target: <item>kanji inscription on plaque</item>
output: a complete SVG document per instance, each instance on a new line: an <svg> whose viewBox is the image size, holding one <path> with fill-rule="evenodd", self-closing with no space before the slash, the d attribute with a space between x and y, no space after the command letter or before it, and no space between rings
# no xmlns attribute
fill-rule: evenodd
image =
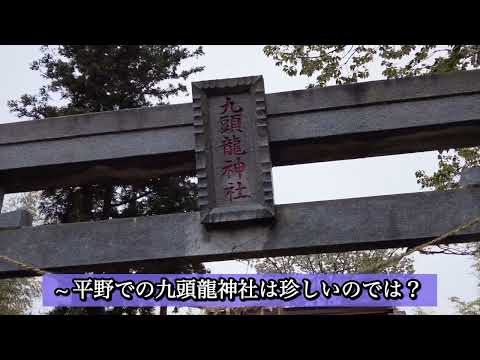
<svg viewBox="0 0 480 360"><path fill-rule="evenodd" d="M259 76L199 82L192 83L196 159L199 195L198 195L203 224L209 224L272 219L274 215L273 192L271 174L271 164L263 78Z"/></svg>

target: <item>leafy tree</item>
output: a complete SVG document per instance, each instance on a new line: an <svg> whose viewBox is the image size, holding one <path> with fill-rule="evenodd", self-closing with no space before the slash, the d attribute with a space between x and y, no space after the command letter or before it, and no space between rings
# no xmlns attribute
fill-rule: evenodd
<svg viewBox="0 0 480 360"><path fill-rule="evenodd" d="M456 305L458 313L462 315L480 315L480 298L478 298L474 300L469 302L463 301L457 297L451 297L450 300L452 302Z"/></svg>
<svg viewBox="0 0 480 360"><path fill-rule="evenodd" d="M322 273L356 273L363 272L363 270L387 260L399 253L402 250L396 249L389 249L385 250L365 251L357 251L341 253L325 254L315 254L309 255L268 258L256 260L250 260L258 272L263 273L305 273L309 274ZM380 272L414 273L413 260L407 257L398 262L388 266Z"/></svg>
<svg viewBox="0 0 480 360"><path fill-rule="evenodd" d="M452 302L456 305L458 312L463 315L480 315L480 297L477 298L469 302L464 301L457 297L451 297L450 300ZM476 272L476 274L479 280L478 287L480 292L480 244L476 243L478 244L474 247L473 254L475 261L473 266Z"/></svg>
<svg viewBox="0 0 480 360"><path fill-rule="evenodd" d="M0 315L18 315L25 314L32 307L33 301L36 298L40 295L40 288L37 279L23 278L16 278L12 279L0 279Z"/></svg>
<svg viewBox="0 0 480 360"><path fill-rule="evenodd" d="M265 54L275 60L277 66L281 66L284 72L291 76L304 75L315 80L308 87L325 86L333 83L338 85L358 82L369 79L373 65L379 67L383 76L388 79L411 77L430 74L469 70L480 67L480 45L378 45L372 46L358 45L272 45L264 48ZM416 172L417 181L424 188L429 188L439 190L448 190L457 188L460 173L463 169L480 165L480 147L444 150L438 152L439 169L430 176L421 170ZM473 255L477 257L476 267L479 272L480 244L475 245L453 246L442 245L425 251L423 253L443 253L465 255ZM479 299L469 303L464 302L457 298L452 298L461 313L474 313L479 311Z"/></svg>
<svg viewBox="0 0 480 360"><path fill-rule="evenodd" d="M414 311L414 315L433 315L435 314L434 311L430 310L427 310L423 308L416 308Z"/></svg>
<svg viewBox="0 0 480 360"><path fill-rule="evenodd" d="M200 66L182 69L183 61L204 55L201 47L192 50L176 45L62 45L58 46L42 46L42 57L32 63L31 69L40 72L47 82L36 95L25 94L15 101L9 101L10 110L20 118L39 120L50 117L153 106L167 103L168 98L188 91L183 82L191 75L204 69ZM175 212L196 210L196 188L190 177L151 178L143 184L125 184L120 186L104 183L49 189L42 192L40 210L47 223L63 223L137 216L145 216ZM179 272L206 271L202 264L144 265L133 269L112 266L110 271L115 272L133 271L140 272ZM104 308L70 309L56 308L53 313L81 313L96 314L105 312ZM151 313L153 309L116 308L108 309L108 313Z"/></svg>
<svg viewBox="0 0 480 360"><path fill-rule="evenodd" d="M40 295L41 291L39 282L37 278L13 278L9 279L0 279L0 315L16 315L25 314L32 306L35 299ZM41 221L39 212L37 210L37 205L39 197L39 193L25 193L11 197L5 204L5 211L12 211L19 208L27 209L32 212L34 224Z"/></svg>
<svg viewBox="0 0 480 360"><path fill-rule="evenodd" d="M380 67L383 76L388 79L410 77L433 73L441 73L464 70L480 66L480 47L476 45L448 45L442 46L432 45L293 45L269 45L264 48L264 53L275 61L277 66L281 66L283 71L290 76L304 75L315 80L309 87L355 83L359 81L366 80L370 77L373 64Z"/></svg>

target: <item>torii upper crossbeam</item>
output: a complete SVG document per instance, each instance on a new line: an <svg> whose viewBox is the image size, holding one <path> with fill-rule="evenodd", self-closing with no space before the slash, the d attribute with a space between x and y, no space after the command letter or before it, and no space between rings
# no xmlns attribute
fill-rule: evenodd
<svg viewBox="0 0 480 360"><path fill-rule="evenodd" d="M181 261L195 259L202 261L303 253L410 246L437 236L480 215L479 191L475 186L448 192L430 192L275 206L270 202L269 169L274 166L453 148L476 145L480 130L480 70L407 79L379 81L264 95L261 77L194 83L194 103L90 114L0 125L0 194L41 189L48 187L92 183L132 183L167 174L200 174L200 192L202 212L125 219L91 223L64 224L35 227L19 227L26 217L0 214L0 253L50 271L81 270L100 265L169 260ZM225 156L241 154L247 156L239 160L247 167L258 169L243 176L251 197L246 203L227 203L220 188L233 190L219 174L219 161L231 161ZM229 120L238 119L238 108L244 110L243 138L235 132L230 139L247 144L244 150L220 149L229 112L221 113L231 103ZM476 241L480 228L476 227L449 239L449 242ZM0 272L5 276L23 275L16 265L0 262Z"/></svg>

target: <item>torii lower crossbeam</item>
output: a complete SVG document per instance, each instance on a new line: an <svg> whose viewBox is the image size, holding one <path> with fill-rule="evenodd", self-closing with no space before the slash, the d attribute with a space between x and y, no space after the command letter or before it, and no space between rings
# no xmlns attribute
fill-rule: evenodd
<svg viewBox="0 0 480 360"><path fill-rule="evenodd" d="M480 188L443 192L427 192L294 204L276 206L276 221L271 224L259 224L243 227L206 230L200 222L199 212L111 220L96 222L50 225L0 231L0 253L48 271L88 271L94 265L96 270L114 263L138 263L144 261L212 261L280 255L294 255L321 252L338 252L352 250L405 247L410 247L437 237L467 222L480 215ZM480 225L451 238L447 242L464 242L475 241L480 238ZM21 269L11 264L0 262L2 276L13 276L26 275Z"/></svg>

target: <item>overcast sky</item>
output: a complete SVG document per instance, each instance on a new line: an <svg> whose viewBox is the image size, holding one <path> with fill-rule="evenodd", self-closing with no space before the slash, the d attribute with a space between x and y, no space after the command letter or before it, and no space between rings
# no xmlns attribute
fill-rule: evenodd
<svg viewBox="0 0 480 360"><path fill-rule="evenodd" d="M274 168L273 173L275 203L280 204L414 192L421 191L414 175L415 171L422 169L431 174L437 167L436 152L431 152L301 165ZM205 55L197 61L206 66L205 71L191 77L188 82L188 89L191 81L255 75L263 75L267 93L303 89L309 81L304 77L291 78L287 76L268 58L262 52L262 46L204 46ZM473 275L472 260L466 257L439 255L432 256L416 255L415 260L416 273L438 273L438 292L439 307L432 309L439 314L453 313L454 308L448 301L448 297L455 296L470 300L480 295L476 286L477 280ZM29 70L29 64L40 55L39 46L0 46L0 123L18 121L13 114L9 113L6 102L11 99L16 99L24 93L35 93L44 82L38 73ZM239 273L252 272L245 265L234 262L209 263L212 272L223 273ZM191 96L187 95L171 99L171 103L191 102ZM381 78L378 70L373 69L371 79L376 80Z"/></svg>

